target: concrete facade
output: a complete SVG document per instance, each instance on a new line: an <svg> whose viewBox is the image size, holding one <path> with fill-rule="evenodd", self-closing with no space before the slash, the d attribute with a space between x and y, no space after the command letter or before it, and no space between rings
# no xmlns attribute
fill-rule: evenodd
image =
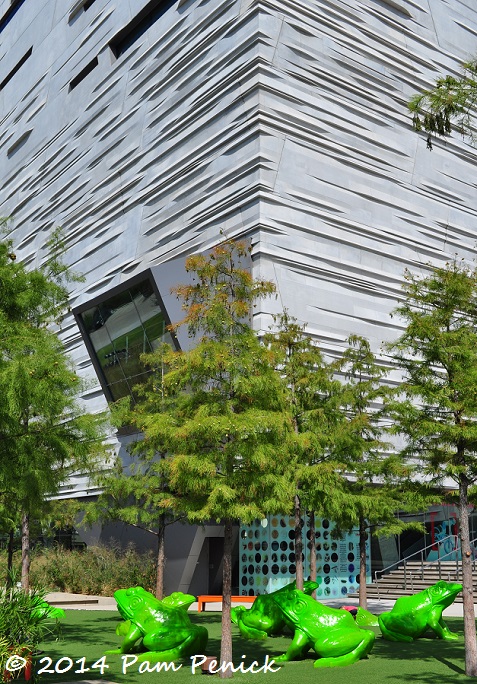
<svg viewBox="0 0 477 684"><path fill-rule="evenodd" d="M0 216L12 216L12 235L19 257L36 266L43 262L45 240L54 226L64 227L69 265L87 278L72 291L72 306L79 306L149 268L216 244L223 229L228 236L252 239L255 274L276 281L279 297L263 303L254 324L266 330L274 313L287 306L327 351L338 354L350 332L367 335L375 350L397 334L399 322L389 316L400 295L404 268L424 272L426 263L442 264L456 253L471 260L476 254L477 210L475 179L477 152L456 136L427 150L424 137L414 134L406 104L410 97L444 73L457 73L460 63L477 54L477 11L470 0L178 0L164 3L164 12L118 57L113 53L125 27L144 10L162 6L139 0L0 0ZM105 401L72 314L59 331L80 372L93 383L84 398L90 411L104 407ZM88 495L86 478L77 478L75 494Z"/></svg>

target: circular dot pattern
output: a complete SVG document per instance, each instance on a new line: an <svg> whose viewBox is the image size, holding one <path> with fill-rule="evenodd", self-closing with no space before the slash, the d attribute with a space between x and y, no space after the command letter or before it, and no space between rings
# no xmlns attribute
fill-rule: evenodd
<svg viewBox="0 0 477 684"><path fill-rule="evenodd" d="M290 517L271 516L267 519L259 520L248 526L243 526L240 531L240 585L242 594L254 595L273 592L294 580L296 571L295 538L295 520ZM340 539L333 539L333 521L316 519L315 545L317 580L320 585L316 591L317 597L337 597L344 596L357 590L359 565L358 539L356 534L349 534ZM310 533L307 529L308 519L303 521L303 547L304 575L306 579L309 575L310 556L314 551Z"/></svg>

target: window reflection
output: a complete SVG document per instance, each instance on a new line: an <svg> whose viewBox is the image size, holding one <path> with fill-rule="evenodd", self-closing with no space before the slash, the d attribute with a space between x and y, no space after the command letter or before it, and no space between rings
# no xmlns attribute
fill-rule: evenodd
<svg viewBox="0 0 477 684"><path fill-rule="evenodd" d="M150 281L145 280L101 302L79 314L101 370L105 384L109 391L113 401L132 393L132 387L146 379L147 372L140 360L140 355L155 350L163 341L172 344L172 338L166 329L166 320Z"/></svg>

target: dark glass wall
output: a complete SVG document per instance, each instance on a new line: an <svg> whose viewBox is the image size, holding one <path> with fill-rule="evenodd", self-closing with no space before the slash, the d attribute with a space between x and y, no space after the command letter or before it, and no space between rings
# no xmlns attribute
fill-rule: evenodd
<svg viewBox="0 0 477 684"><path fill-rule="evenodd" d="M140 360L140 355L154 350L163 342L173 344L172 335L166 330L169 320L151 280L146 278L124 288L98 300L75 314L87 343L102 385L109 399L116 400L128 395L134 395L133 387L147 378L147 372Z"/></svg>

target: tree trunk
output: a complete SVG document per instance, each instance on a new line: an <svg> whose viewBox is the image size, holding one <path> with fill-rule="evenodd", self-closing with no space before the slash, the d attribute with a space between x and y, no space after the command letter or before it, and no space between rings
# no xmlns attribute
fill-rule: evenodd
<svg viewBox="0 0 477 684"><path fill-rule="evenodd" d="M468 482L465 475L461 474L459 478L459 531L461 544L462 562L462 570L464 629L465 651L465 671L467 676L477 677L477 647L473 592L472 563L472 557L470 545L469 526L468 497Z"/></svg>
<svg viewBox="0 0 477 684"><path fill-rule="evenodd" d="M165 514L161 514L159 521L159 525L157 537L157 558L155 595L157 599L161 600L164 596L164 580L165 558Z"/></svg>
<svg viewBox="0 0 477 684"><path fill-rule="evenodd" d="M25 592L29 591L30 552L30 539L29 520L29 516L26 512L22 514L21 531L21 551L22 555L21 574L21 584L22 588Z"/></svg>
<svg viewBox="0 0 477 684"><path fill-rule="evenodd" d="M222 627L220 662L223 665L233 662L232 655L231 608L232 578L232 543L233 533L232 520L226 519L224 526L223 576L222 615ZM229 667L224 671L220 670L220 678L228 678L233 675Z"/></svg>
<svg viewBox="0 0 477 684"><path fill-rule="evenodd" d="M315 513L313 510L309 512L309 536L310 558L310 580L311 580L316 582L317 575L316 552L316 536ZM316 600L316 591L312 591L312 595Z"/></svg>
<svg viewBox="0 0 477 684"><path fill-rule="evenodd" d="M359 524L359 555L360 559L359 576L359 606L362 608L367 610L367 600L366 577L366 568L367 562L366 545L367 535L366 522L364 518L360 515Z"/></svg>
<svg viewBox="0 0 477 684"><path fill-rule="evenodd" d="M303 523L301 515L302 514L300 497L298 491L297 491L294 498L295 520L295 553L296 575L296 588L303 591L304 574L303 567Z"/></svg>
<svg viewBox="0 0 477 684"><path fill-rule="evenodd" d="M13 585L13 565L14 543L14 529L11 529L9 532L7 552L7 573L6 584L7 588L11 588Z"/></svg>

